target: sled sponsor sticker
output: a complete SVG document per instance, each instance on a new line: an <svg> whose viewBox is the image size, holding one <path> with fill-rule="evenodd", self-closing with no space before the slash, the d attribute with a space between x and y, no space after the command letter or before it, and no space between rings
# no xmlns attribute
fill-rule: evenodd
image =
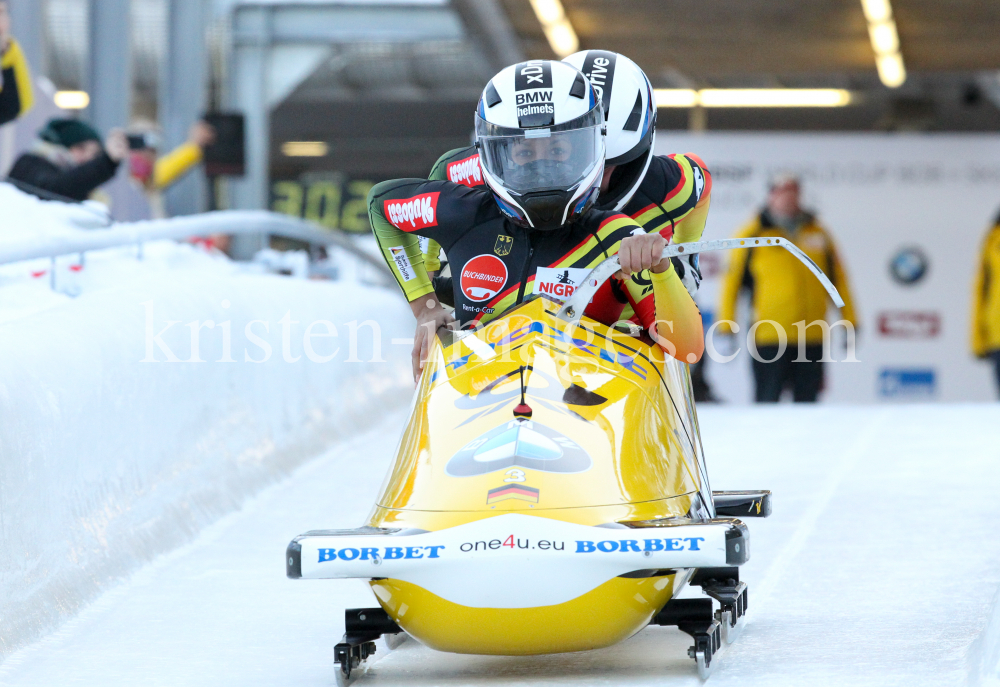
<svg viewBox="0 0 1000 687"><path fill-rule="evenodd" d="M440 551L447 547L443 545L433 545L429 546L406 546L342 548L318 548L318 564L338 560L347 561L360 560L377 561L382 559L387 560L433 558L440 558Z"/></svg>
<svg viewBox="0 0 1000 687"><path fill-rule="evenodd" d="M598 542L583 540L576 540L576 553L646 552L671 551L701 551L699 544L705 541L705 537L686 537L682 538L647 539L639 540L607 540Z"/></svg>
<svg viewBox="0 0 1000 687"><path fill-rule="evenodd" d="M440 192L432 192L401 200L384 200L384 214L394 226L404 231L412 231L438 225L436 211Z"/></svg>
<svg viewBox="0 0 1000 687"><path fill-rule="evenodd" d="M459 546L459 550L464 553L479 551L496 550L507 548L512 551L516 549L534 549L560 551L566 551L566 542L547 539L533 540L527 537L523 538L518 535L511 534L502 539L498 538L487 541L485 540L464 542Z"/></svg>
<svg viewBox="0 0 1000 687"><path fill-rule="evenodd" d="M477 187L483 183L479 154L477 154L459 161L449 163L446 167L446 175L449 181L471 187Z"/></svg>
<svg viewBox="0 0 1000 687"><path fill-rule="evenodd" d="M584 280L591 270L583 268L561 268L539 267L536 271L533 289L533 294L542 294L561 299L568 299L576 289L583 285Z"/></svg>
<svg viewBox="0 0 1000 687"><path fill-rule="evenodd" d="M393 261L397 268L404 282L408 282L416 278L416 274L403 246L393 246L389 248Z"/></svg>
<svg viewBox="0 0 1000 687"><path fill-rule="evenodd" d="M470 301L479 302L488 300L499 294L507 280L508 274L507 268L503 261L491 254L481 254L469 260L462 269L460 279L460 285L463 293Z"/></svg>

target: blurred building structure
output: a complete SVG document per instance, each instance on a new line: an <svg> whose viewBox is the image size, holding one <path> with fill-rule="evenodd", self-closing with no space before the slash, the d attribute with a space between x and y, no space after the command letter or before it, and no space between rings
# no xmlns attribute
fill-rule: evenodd
<svg viewBox="0 0 1000 687"><path fill-rule="evenodd" d="M629 54L661 89L838 88L853 94L847 107L663 107L659 113L659 129L794 131L1000 131L1000 54L993 45L1000 28L1000 5L972 0L824 0L820 2L642 0L209 0L11 0L16 30L37 70L62 91L89 91L88 117L102 130L135 117L160 121L167 148L183 140L190 122L207 109L242 111L247 117L248 173L216 194L219 205L295 209L329 225L353 228L364 221L342 210L363 195L364 185L391 176L424 174L442 151L468 143L474 104L485 81L503 66L524 59L556 57L574 49L602 48ZM888 41L905 62L905 80L897 89L884 86L876 69L880 42ZM176 214L206 208L205 180L193 178L168 197L168 207ZM877 34L880 12L885 15L892 34Z"/></svg>

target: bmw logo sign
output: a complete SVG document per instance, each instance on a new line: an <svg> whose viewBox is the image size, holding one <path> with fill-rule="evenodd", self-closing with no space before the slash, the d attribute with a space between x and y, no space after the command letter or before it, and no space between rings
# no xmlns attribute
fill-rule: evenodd
<svg viewBox="0 0 1000 687"><path fill-rule="evenodd" d="M926 276L929 266L929 262L925 253L919 247L906 247L899 250L892 258L889 264L890 273L896 282L903 285L912 285L920 281Z"/></svg>

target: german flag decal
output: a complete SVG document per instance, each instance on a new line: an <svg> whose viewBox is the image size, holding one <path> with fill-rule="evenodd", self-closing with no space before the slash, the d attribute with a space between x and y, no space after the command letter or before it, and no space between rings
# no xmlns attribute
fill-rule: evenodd
<svg viewBox="0 0 1000 687"><path fill-rule="evenodd" d="M508 484L489 490L487 496L487 505L508 499L518 499L534 503L538 503L540 493L538 489L527 486L516 484Z"/></svg>

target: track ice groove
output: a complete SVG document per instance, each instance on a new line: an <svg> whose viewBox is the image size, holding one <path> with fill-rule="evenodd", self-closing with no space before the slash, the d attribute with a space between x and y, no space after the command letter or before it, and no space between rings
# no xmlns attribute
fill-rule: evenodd
<svg viewBox="0 0 1000 687"><path fill-rule="evenodd" d="M859 685L997 685L1000 650L1000 550L995 531L1000 512L1000 406L961 406L704 408L700 420L714 488L771 488L774 492L774 516L764 521L749 520L753 554L742 575L749 585L749 623L735 644L724 648L710 686ZM291 536L312 528L357 526L364 521L388 466L405 415L397 412L373 431L336 447L204 532L195 542L159 559L98 600L73 621L0 665L0 686L133 685L203 687L308 687L333 684L332 646L342 636L343 608L374 603L367 585L353 581L289 581L284 578L282 552ZM616 647L585 653L515 658L448 655L431 651L410 640L386 656L384 645L358 687L413 685L699 685L693 661L686 656L688 637L671 628L649 628Z"/></svg>
<svg viewBox="0 0 1000 687"><path fill-rule="evenodd" d="M857 463L870 449L877 429L882 426L889 411L882 410L869 420L867 425L853 441L836 465L836 469L829 476L823 489L816 497L799 521L794 534L776 557L769 563L765 577L754 591L755 607L765 605L771 598L788 564L799 554L814 530L820 517L829 506L831 500L847 474L854 469ZM748 621L752 618L753 610L749 610Z"/></svg>

